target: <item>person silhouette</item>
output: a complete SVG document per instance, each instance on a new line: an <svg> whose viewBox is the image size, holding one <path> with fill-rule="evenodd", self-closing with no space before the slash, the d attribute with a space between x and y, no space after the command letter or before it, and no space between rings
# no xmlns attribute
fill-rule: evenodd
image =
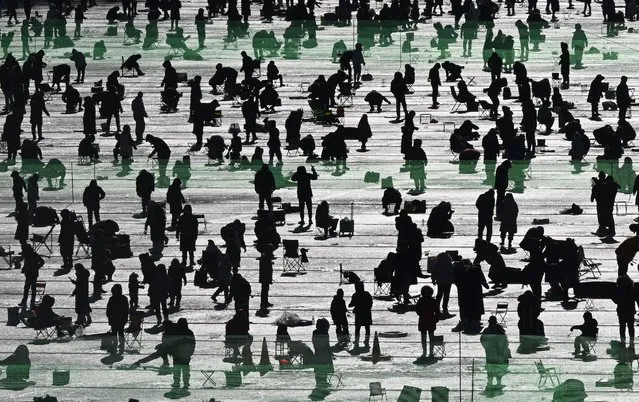
<svg viewBox="0 0 639 402"><path fill-rule="evenodd" d="M355 339L354 343L356 348L359 347L359 342L361 329L362 325L365 329L365 334L364 347L368 350L370 339L370 327L372 324L372 313L373 299L369 292L365 291L364 284L362 281L355 283L355 292L352 296L348 307L353 307L353 313L355 316Z"/></svg>
<svg viewBox="0 0 639 402"><path fill-rule="evenodd" d="M112 354L123 354L125 342L124 335L124 328L128 320L129 308L129 303L127 298L122 293L122 286L119 284L113 284L111 291L112 295L107 303L106 314L111 331L112 341L112 348L108 351Z"/></svg>

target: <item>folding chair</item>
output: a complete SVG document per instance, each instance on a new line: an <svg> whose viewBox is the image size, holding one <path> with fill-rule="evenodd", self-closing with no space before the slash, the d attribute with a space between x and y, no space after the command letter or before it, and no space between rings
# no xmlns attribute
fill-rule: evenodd
<svg viewBox="0 0 639 402"><path fill-rule="evenodd" d="M33 249L37 252L40 248L44 246L49 252L49 254L52 254L53 240L51 235L55 225L52 225L45 235L33 233L31 239Z"/></svg>
<svg viewBox="0 0 639 402"><path fill-rule="evenodd" d="M237 39L234 35L228 35L224 37L223 42L223 50L228 50L230 45L232 50L237 50L238 48Z"/></svg>
<svg viewBox="0 0 639 402"><path fill-rule="evenodd" d="M490 110L492 106L490 103L484 100L479 100L479 107L478 109L479 113L479 117L480 119L484 118L488 119L490 116Z"/></svg>
<svg viewBox="0 0 639 402"><path fill-rule="evenodd" d="M602 263L596 263L591 259L585 257L584 253L583 246L578 246L578 257L581 262L581 268L579 272L579 277L581 278L590 274L591 274L593 279L597 278L595 271L597 271L598 275L601 276L601 273L599 267Z"/></svg>
<svg viewBox="0 0 639 402"><path fill-rule="evenodd" d="M199 228L203 228L198 230L198 234L204 234L208 232L207 223L207 221L204 214L194 214L194 216L197 220L199 225L198 226Z"/></svg>
<svg viewBox="0 0 639 402"><path fill-rule="evenodd" d="M91 258L91 245L87 233L86 227L84 221L80 215L76 215L77 217L77 222L81 224L83 229L83 233L87 236L86 237L82 236L77 236L78 243L76 247L75 256L79 258ZM78 254L82 251L81 255Z"/></svg>
<svg viewBox="0 0 639 402"><path fill-rule="evenodd" d="M42 340L47 340L55 338L57 334L57 331L55 326L43 327L37 326L33 328L36 332L35 339Z"/></svg>
<svg viewBox="0 0 639 402"><path fill-rule="evenodd" d="M596 355L596 348L598 337L597 335L594 337L585 338L584 346L586 346L587 350L585 351L585 355Z"/></svg>
<svg viewBox="0 0 639 402"><path fill-rule="evenodd" d="M386 393L386 389L382 387L380 382L370 382L369 385L369 401L373 401L377 400L376 398L380 397L379 401L384 401L384 400L388 401Z"/></svg>
<svg viewBox="0 0 639 402"><path fill-rule="evenodd" d="M0 256L5 262L8 266L8 269L12 269L16 261L14 257L15 252L11 250L10 245L6 251L3 247L0 247Z"/></svg>
<svg viewBox="0 0 639 402"><path fill-rule="evenodd" d="M351 85L347 83L342 83L344 84L340 84L340 92L337 96L339 102L338 106L347 107L352 107L354 98L355 92Z"/></svg>
<svg viewBox="0 0 639 402"><path fill-rule="evenodd" d="M305 273L305 269L303 265L302 258L299 252L299 240L282 240L283 250L283 274L291 274L293 275Z"/></svg>
<svg viewBox="0 0 639 402"><path fill-rule="evenodd" d="M214 381L212 377L215 372L215 370L200 370L205 379L203 383L202 384L201 388L213 388L217 386L216 382Z"/></svg>
<svg viewBox="0 0 639 402"><path fill-rule="evenodd" d="M450 87L451 91L451 94L455 102L454 103L452 108L451 109L450 113L453 113L458 112L459 109L462 103L457 100L456 91L456 90L454 86L452 86Z"/></svg>
<svg viewBox="0 0 639 402"><path fill-rule="evenodd" d="M129 326L125 330L125 346L127 351L135 352L139 352L141 348L142 344L143 325L144 321L144 312L140 311L131 311L129 318ZM134 348L137 344L137 349Z"/></svg>
<svg viewBox="0 0 639 402"><path fill-rule="evenodd" d="M499 321L499 324L505 327L507 326L506 321L506 316L508 312L508 302L498 302L496 307L495 314Z"/></svg>
<svg viewBox="0 0 639 402"><path fill-rule="evenodd" d="M334 388L344 387L342 380L343 373L335 371L330 373L327 376L327 380L330 385Z"/></svg>
<svg viewBox="0 0 639 402"><path fill-rule="evenodd" d="M540 376L538 383L538 389L542 390L546 390L547 388L546 384L549 379L552 385L553 389L561 383L555 370L555 368L546 368L543 364L541 360L538 362L534 362L536 368Z"/></svg>
<svg viewBox="0 0 639 402"><path fill-rule="evenodd" d="M446 355L446 351L444 339L443 335L439 335L441 336L433 336L432 341L433 350L433 354L435 357L439 357L443 359Z"/></svg>

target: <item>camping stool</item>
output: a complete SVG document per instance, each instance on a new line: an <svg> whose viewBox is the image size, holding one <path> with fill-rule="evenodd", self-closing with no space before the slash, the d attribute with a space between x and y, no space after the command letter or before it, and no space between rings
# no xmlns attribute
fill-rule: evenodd
<svg viewBox="0 0 639 402"><path fill-rule="evenodd" d="M429 113L420 113L419 116L419 124L427 124L431 121L432 117L433 116Z"/></svg>
<svg viewBox="0 0 639 402"><path fill-rule="evenodd" d="M217 386L216 382L214 381L212 377L215 372L215 370L200 370L205 379L203 383L202 384L201 388L212 388Z"/></svg>
<svg viewBox="0 0 639 402"><path fill-rule="evenodd" d="M451 125L452 125L452 129L451 132L455 130L456 126L455 122L449 121L445 122L443 122L443 132L447 132L447 127Z"/></svg>
<svg viewBox="0 0 639 402"><path fill-rule="evenodd" d="M562 83L562 79L560 78L559 73L553 72L552 75L552 87L554 88L558 88L560 87Z"/></svg>
<svg viewBox="0 0 639 402"><path fill-rule="evenodd" d="M585 301L585 305L584 307L586 311L592 311L596 309L596 307L592 298L586 298Z"/></svg>

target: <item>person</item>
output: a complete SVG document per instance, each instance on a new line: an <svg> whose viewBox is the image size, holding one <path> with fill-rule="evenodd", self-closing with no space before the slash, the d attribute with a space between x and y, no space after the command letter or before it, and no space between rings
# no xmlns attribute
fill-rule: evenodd
<svg viewBox="0 0 639 402"><path fill-rule="evenodd" d="M157 155L156 160L157 158L159 175L158 181L167 176L166 175L166 169L170 159L171 151L169 147L164 140L158 137L151 135L147 135L145 140L150 143L153 148L152 152L148 155L148 159L152 158L153 156Z"/></svg>
<svg viewBox="0 0 639 402"><path fill-rule="evenodd" d="M336 329L336 335L339 343L342 344L347 343L350 338L349 332L347 315L348 311L344 298L344 289L338 288L331 302L330 310L332 319Z"/></svg>
<svg viewBox="0 0 639 402"><path fill-rule="evenodd" d="M104 136L109 136L110 132L111 122L112 118L115 118L116 126L116 133L119 133L121 131L120 120L120 113L124 113L117 91L118 91L117 86L109 85L107 91L103 100L102 101L102 108L106 117L106 128Z"/></svg>
<svg viewBox="0 0 639 402"><path fill-rule="evenodd" d="M311 173L307 173L305 166L298 166L296 172L291 176L291 180L297 183L297 194L300 210L300 225L305 225L304 216L304 205L307 208L309 220L309 225L312 224L312 197L313 195L311 185L311 180L316 180L318 176L313 165L311 168Z"/></svg>
<svg viewBox="0 0 639 402"><path fill-rule="evenodd" d="M631 264L639 250L639 225L633 224L629 226L631 231L635 232L635 235L626 239L622 242L619 245L615 250L616 257L618 268L618 276L627 275L628 267Z"/></svg>
<svg viewBox="0 0 639 402"><path fill-rule="evenodd" d="M593 342L597 338L598 332L598 323L596 319L594 319L591 312L587 311L583 314L584 323L580 325L575 325L570 327L570 331L577 330L581 330L581 335L576 336L574 342L574 356L582 356L584 357L588 355L590 351L589 343Z"/></svg>
<svg viewBox="0 0 639 402"><path fill-rule="evenodd" d="M372 131L369 123L368 116L365 112L361 117L357 127L357 139L361 142L361 146L359 151L363 152L367 151L366 144L372 136Z"/></svg>
<svg viewBox="0 0 639 402"><path fill-rule="evenodd" d="M434 346L433 341L434 333L436 329L436 324L438 320L438 308L436 300L432 297L434 292L430 286L426 285L421 288L421 296L416 305L415 310L419 318L418 325L418 330L420 331L421 335L422 354L420 358L426 358L428 349L428 357L432 358Z"/></svg>
<svg viewBox="0 0 639 402"><path fill-rule="evenodd" d="M273 282L273 252L272 247L267 246L262 252L259 259L259 276L258 280L261 285L261 291L260 310L266 311L268 308L273 306L273 304L269 302L269 290L270 286Z"/></svg>
<svg viewBox="0 0 639 402"><path fill-rule="evenodd" d="M14 239L19 241L21 245L26 244L28 239L29 229L29 222L32 220L28 212L28 207L26 203L22 203L18 207L18 209L15 213L14 218L16 222L16 230L14 235Z"/></svg>
<svg viewBox="0 0 639 402"><path fill-rule="evenodd" d="M588 395L585 391L584 383L580 380L576 379L568 379L554 388L552 402L584 402ZM590 6L590 0L586 0L585 5ZM589 12L586 16L590 16Z"/></svg>
<svg viewBox="0 0 639 402"><path fill-rule="evenodd" d="M190 387L190 362L195 350L196 344L196 340L193 331L189 328L187 319L183 317L177 320L176 329L176 338L168 352L173 357L173 379L172 390L179 389L181 379L183 385L182 390L185 391Z"/></svg>
<svg viewBox="0 0 639 402"><path fill-rule="evenodd" d="M146 218L148 204L151 197L151 193L155 190L155 183L154 176L149 172L144 169L139 172L139 173L136 179L136 191L137 195L141 198L142 208L142 216Z"/></svg>
<svg viewBox="0 0 639 402"><path fill-rule="evenodd" d="M453 317L449 312L448 308L450 292L454 279L453 261L450 254L444 252L437 255L436 257L435 264L432 270L432 281L437 287L437 293L436 297L437 311L440 312L439 317L442 319Z"/></svg>
<svg viewBox="0 0 639 402"><path fill-rule="evenodd" d="M198 41L198 49L203 49L207 46L204 45L206 37L206 29L207 19L204 15L204 8L199 8L196 16L195 17L195 24L197 33Z"/></svg>
<svg viewBox="0 0 639 402"><path fill-rule="evenodd" d="M395 122L400 122L404 120L400 118L400 108L403 107L404 115L408 115L408 111L406 101L406 93L408 93L408 89L405 81L401 72L395 72L394 78L391 82L390 89L391 93L394 95L396 104L396 118Z"/></svg>
<svg viewBox="0 0 639 402"><path fill-rule="evenodd" d="M487 191L479 195L475 205L478 210L478 239L482 239L484 228L486 228L486 239L489 243L491 241L494 210L495 206L495 194L494 189L490 189Z"/></svg>
<svg viewBox="0 0 639 402"><path fill-rule="evenodd" d="M603 84L604 76L599 73L593 80L590 85L590 86L587 98L587 102L591 104L591 120L600 121L601 119L598 110L600 99L602 97L604 90Z"/></svg>
<svg viewBox="0 0 639 402"><path fill-rule="evenodd" d="M77 223L75 219L75 215L71 213L68 209L63 209L60 214L62 218L60 224L60 232L58 237L58 241L60 248L60 254L62 257L63 263L61 268L70 270L73 266L73 258L75 234Z"/></svg>
<svg viewBox="0 0 639 402"><path fill-rule="evenodd" d="M273 210L273 204L271 198L272 194L276 187L274 178L273 174L270 170L268 164L263 164L260 170L256 172L254 182L255 190L258 195L259 199L259 204L258 209L264 209L264 203L265 201L270 212Z"/></svg>
<svg viewBox="0 0 639 402"><path fill-rule="evenodd" d="M111 354L123 354L125 342L124 335L124 328L128 320L129 306L128 299L122 293L122 286L119 284L113 284L111 291L112 295L107 304L106 313L109 325L111 329L111 335L113 339L112 344Z"/></svg>
<svg viewBox="0 0 639 402"><path fill-rule="evenodd" d="M249 282L238 272L238 267L233 267L233 274L230 282L229 297L227 300L233 299L235 302L235 311L243 310L244 312L249 311L249 303L251 295L251 286Z"/></svg>
<svg viewBox="0 0 639 402"><path fill-rule="evenodd" d="M169 283L168 291L169 299L168 308L174 307L179 312L182 296L182 285L186 286L187 282L186 273L184 265L180 263L178 259L174 257L168 269L167 276Z"/></svg>
<svg viewBox="0 0 639 402"><path fill-rule="evenodd" d="M37 89L31 98L30 103L30 108L31 112L30 117L31 129L33 141L40 141L44 139L42 134L43 114L45 114L50 118L50 113L48 112L44 98L42 92ZM36 131L37 133L37 139L36 136Z"/></svg>
<svg viewBox="0 0 639 402"><path fill-rule="evenodd" d="M584 50L588 45L588 41L585 33L582 29L581 24L575 24L575 31L573 34L571 42L571 48L574 49L574 68L579 69L584 68L582 62ZM589 7L590 0L585 1Z"/></svg>
<svg viewBox="0 0 639 402"><path fill-rule="evenodd" d="M27 299L31 291L30 307L35 305L36 289L36 283L39 276L40 268L44 267L44 259L35 251L31 245L26 243L22 245L22 256L23 260L22 265L22 272L25 277L25 281L22 301L18 305L26 308Z"/></svg>
<svg viewBox="0 0 639 402"><path fill-rule="evenodd" d="M355 292L352 297L348 307L353 307L353 313L355 316L355 345L357 346L359 342L361 329L362 325L365 329L365 339L364 344L365 348L368 348L370 337L370 327L372 324L372 313L373 299L369 292L365 291L364 282L359 282L355 283Z"/></svg>
<svg viewBox="0 0 639 402"><path fill-rule="evenodd" d="M314 352L314 358L313 360L316 384L316 388L324 388L328 386L327 381L328 375L334 372L333 363L333 353L331 349L329 332L330 324L324 317L317 320L316 327L312 335L312 340Z"/></svg>
<svg viewBox="0 0 639 402"><path fill-rule="evenodd" d="M218 255L217 259L217 263L214 268L215 277L218 283L218 287L211 297L214 302L217 302L217 297L220 293L224 293L224 301L222 304L225 308L230 303L231 299L229 292L229 288L232 277L232 267L228 255L220 253L218 248L217 250ZM218 247L213 244L212 246Z"/></svg>
<svg viewBox="0 0 639 402"><path fill-rule="evenodd" d="M27 179L27 197L28 211L29 221L32 221L37 207L37 202L39 199L39 190L38 181L40 177L37 173L35 173Z"/></svg>
<svg viewBox="0 0 639 402"><path fill-rule="evenodd" d="M616 91L616 96L617 104L619 112L618 116L618 120L622 121L626 120L627 111L633 101L629 94L628 84L627 86L628 77L624 75L620 77L620 82L617 86Z"/></svg>
<svg viewBox="0 0 639 402"><path fill-rule="evenodd" d="M85 55L81 52L73 48L72 50L70 58L74 63L77 73L77 77L75 81L77 83L84 83L85 72L87 64Z"/></svg>
<svg viewBox="0 0 639 402"><path fill-rule="evenodd" d="M636 304L639 303L639 296L635 284L627 275L617 277L616 289L612 297L612 301L617 305L616 309L619 326L619 333L621 342L625 345L626 339L626 326L630 341L629 345L634 348L634 337L635 333L634 329L634 325L636 309Z"/></svg>
<svg viewBox="0 0 639 402"><path fill-rule="evenodd" d="M144 285L140 283L138 273L132 272L129 276L128 283L129 307L130 311L136 310L139 306L139 289L143 289Z"/></svg>
<svg viewBox="0 0 639 402"><path fill-rule="evenodd" d="M143 142L145 127L145 118L148 117L143 100L143 92L139 91L136 96L133 100L131 104L131 108L136 126L135 129L136 139L135 143L140 144Z"/></svg>
<svg viewBox="0 0 639 402"><path fill-rule="evenodd" d="M179 178L175 178L172 183L167 190L166 201L169 206L169 210L172 216L171 221L171 225L169 230L174 230L177 228L178 220L183 211L183 206L186 202L181 189L182 183Z"/></svg>
<svg viewBox="0 0 639 402"><path fill-rule="evenodd" d="M327 201L323 200L318 206L316 212L315 219L316 223L316 227L324 230L324 238L326 238L330 235L332 237L336 236L336 230L338 222L338 218L334 218L329 212L329 205Z"/></svg>
<svg viewBox="0 0 639 402"><path fill-rule="evenodd" d="M234 315L225 325L225 346L233 349L233 358L237 358L240 354L239 347L249 346L252 342L252 337L249 332L250 326L248 316L245 310L236 310Z"/></svg>
<svg viewBox="0 0 639 402"><path fill-rule="evenodd" d="M365 96L364 101L368 103L370 107L369 113L373 113L376 109L378 113L382 112L381 106L383 101L388 104L392 104L387 98L375 90L373 90Z"/></svg>
<svg viewBox="0 0 639 402"><path fill-rule="evenodd" d="M431 109L437 109L439 104L437 100L438 94L439 94L438 89L441 84L441 80L439 74L439 70L441 67L441 63L435 63L433 67L429 70L428 81L430 82L432 90L432 104Z"/></svg>
<svg viewBox="0 0 639 402"><path fill-rule="evenodd" d="M514 235L517 231L517 218L519 213L519 209L517 204L513 197L512 193L507 193L504 198L504 200L501 205L501 218L500 227L501 239L500 246L504 247L504 242L507 235L508 239L508 250L512 250L512 242Z"/></svg>
<svg viewBox="0 0 639 402"><path fill-rule="evenodd" d="M570 59L571 57L568 48L568 44L565 42L561 42L561 53L558 64L560 65L560 70L562 77L561 89L568 89L570 85L569 83L570 81L569 77L570 73Z"/></svg>
<svg viewBox="0 0 639 402"><path fill-rule="evenodd" d="M510 351L508 347L508 340L503 327L498 324L496 316L491 316L488 321L488 325L482 332L480 341L485 351L486 357L486 371L488 379L486 387L486 394L490 393L499 392L503 386L501 382L502 377L507 373L510 355ZM493 385L493 379L497 382Z"/></svg>
<svg viewBox="0 0 639 402"><path fill-rule="evenodd" d="M425 179L426 175L425 170L425 166L428 162L426 154L422 147L422 139L414 139L412 147L406 156L406 160L410 170L410 178L413 179L415 186L414 193L423 193L425 189Z"/></svg>
<svg viewBox="0 0 639 402"><path fill-rule="evenodd" d="M169 318L166 300L168 296L168 279L165 265L160 263L152 274L149 285L149 296L151 308L155 313L157 322L157 326L160 326L162 322L162 317L166 322Z"/></svg>
<svg viewBox="0 0 639 402"><path fill-rule="evenodd" d="M197 218L192 213L192 207L188 203L184 208L183 212L177 222L176 238L180 241L180 251L182 251L182 264L186 266L187 254L188 253L191 267L195 265L194 256L195 247L198 235L198 226L199 224Z"/></svg>
<svg viewBox="0 0 639 402"><path fill-rule="evenodd" d="M83 204L87 209L87 213L89 225L89 229L91 229L95 218L95 222L100 222L100 201L104 199L106 195L103 189L97 184L97 180L93 179L90 183L85 189L83 193Z"/></svg>
<svg viewBox="0 0 639 402"><path fill-rule="evenodd" d="M4 359L0 360L0 366L6 366L6 380L3 388L19 390L25 388L28 384L26 381L30 376L31 363L29 355L29 351L27 345L22 344L17 346L15 350L11 355Z"/></svg>

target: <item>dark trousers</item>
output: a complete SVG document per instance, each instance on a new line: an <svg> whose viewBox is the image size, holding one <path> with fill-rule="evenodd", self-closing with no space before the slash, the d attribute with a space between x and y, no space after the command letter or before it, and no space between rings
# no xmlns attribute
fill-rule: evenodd
<svg viewBox="0 0 639 402"><path fill-rule="evenodd" d="M634 316L631 316L627 317L618 317L619 321L619 329L620 339L624 342L626 338L625 336L625 332L626 326L628 329L628 333L631 339L634 339L635 332L634 329Z"/></svg>
<svg viewBox="0 0 639 402"><path fill-rule="evenodd" d="M95 223L100 222L100 217L99 208L97 209L87 209L87 213L89 226L90 229L93 225L94 219L95 216Z"/></svg>
<svg viewBox="0 0 639 402"><path fill-rule="evenodd" d="M396 110L397 120L400 120L400 107L402 107L404 112L405 117L408 113L407 106L405 97L399 97L401 98L396 97Z"/></svg>
<svg viewBox="0 0 639 402"><path fill-rule="evenodd" d="M140 119L136 119L135 121L136 127L135 126L136 140L138 142L142 142L144 137L145 126L146 126L144 117Z"/></svg>
<svg viewBox="0 0 639 402"><path fill-rule="evenodd" d="M263 209L264 207L264 203L265 201L269 210L269 211L273 210L273 205L271 197L271 193L260 193L262 194L258 194L259 200L259 209Z"/></svg>
<svg viewBox="0 0 639 402"><path fill-rule="evenodd" d="M160 298L162 299L156 299L152 301L152 308L154 309L158 323L162 323L162 318L164 318L165 322L169 318L166 300L165 298Z"/></svg>
<svg viewBox="0 0 639 402"><path fill-rule="evenodd" d="M182 361L173 357L173 387L179 387L180 382L181 378L183 380L184 388L188 388L190 384L190 366L188 361Z"/></svg>
<svg viewBox="0 0 639 402"><path fill-rule="evenodd" d="M491 219L487 220L489 219L484 220L480 219L478 225L478 238L482 240L484 228L486 228L486 241L490 242L491 241L493 225L492 217Z"/></svg>
<svg viewBox="0 0 639 402"><path fill-rule="evenodd" d="M268 307L268 302L269 304L268 298L268 294L270 286L270 284L266 283L262 283L261 286L261 303L260 307L264 309Z"/></svg>
<svg viewBox="0 0 639 402"><path fill-rule="evenodd" d="M22 302L25 305L29 294L29 291L31 291L31 298L30 305L35 305L36 285L37 278L33 278L25 277L25 281Z"/></svg>
<svg viewBox="0 0 639 402"><path fill-rule="evenodd" d="M441 305L440 310L443 312L448 312L448 306L451 288L451 284L447 284L437 283L437 289L436 302L439 307L441 301Z"/></svg>
<svg viewBox="0 0 639 402"><path fill-rule="evenodd" d="M308 211L309 221L309 223L312 223L312 202L311 198L307 198L309 199L299 199L300 217L303 222L304 218L304 206L306 206Z"/></svg>
<svg viewBox="0 0 639 402"><path fill-rule="evenodd" d="M112 344L113 349L108 352L115 354L118 348L122 352L124 349L125 342L124 335L124 327L119 327L111 326L111 330Z"/></svg>

